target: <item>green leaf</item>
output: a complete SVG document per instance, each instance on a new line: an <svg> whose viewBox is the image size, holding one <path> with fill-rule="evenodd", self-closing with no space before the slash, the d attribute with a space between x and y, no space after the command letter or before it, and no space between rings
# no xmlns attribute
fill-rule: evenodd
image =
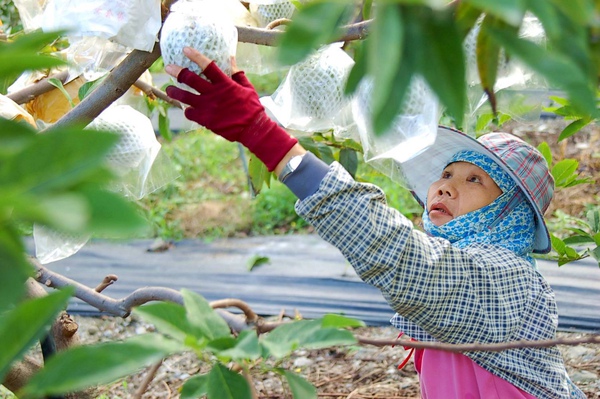
<svg viewBox="0 0 600 399"><path fill-rule="evenodd" d="M118 136L114 134L94 131L85 131L75 128L66 128L59 131L53 131L36 136L34 140L19 153L7 160L0 168L0 184L15 184L35 194L40 194L48 191L66 188L84 181L89 181L89 177L96 176L104 163L106 155L118 140Z"/></svg>
<svg viewBox="0 0 600 399"><path fill-rule="evenodd" d="M229 370L224 366L219 363L214 365L208 376L208 384L207 395L208 399L252 399L251 391L246 380L240 375Z"/></svg>
<svg viewBox="0 0 600 399"><path fill-rule="evenodd" d="M576 236L571 236L566 238L563 240L565 244L570 246L573 245L579 245L584 244L595 243L595 241L593 237L589 235L574 235Z"/></svg>
<svg viewBox="0 0 600 399"><path fill-rule="evenodd" d="M596 94L593 84L587 79L588 75L578 65L576 60L552 50L546 50L530 41L518 38L514 33L490 27L488 27L489 33L496 40L508 51L509 55L516 56L532 69L547 78L549 82L558 88L562 88L567 92L574 107L580 112L586 115L599 115L596 106Z"/></svg>
<svg viewBox="0 0 600 399"><path fill-rule="evenodd" d="M565 241L563 241L557 237L551 234L550 235L552 246L557 253L557 254L563 256L566 252L566 246L564 242Z"/></svg>
<svg viewBox="0 0 600 399"><path fill-rule="evenodd" d="M277 358L282 358L300 347L304 347L314 349L338 345L347 345L356 343L356 338L349 331L330 328L322 328L322 319L314 320L302 320L282 325L272 331L261 340L263 347L273 356Z"/></svg>
<svg viewBox="0 0 600 399"><path fill-rule="evenodd" d="M33 376L22 392L26 395L36 395L59 394L81 390L99 384L105 384L133 373L168 356L186 350L183 346L175 341L163 337L157 334L146 334L129 338L121 342L112 342L74 347L66 351L55 354L37 374Z"/></svg>
<svg viewBox="0 0 600 399"><path fill-rule="evenodd" d="M188 379L184 384L181 390L181 399L189 399L200 398L208 393L209 375L207 374L202 374L204 375L194 376Z"/></svg>
<svg viewBox="0 0 600 399"><path fill-rule="evenodd" d="M294 399L316 399L318 396L317 389L311 384L303 378L295 373L283 370L283 373L286 379L292 393Z"/></svg>
<svg viewBox="0 0 600 399"><path fill-rule="evenodd" d="M550 3L554 4L557 8L575 24L583 26L590 24L595 15L594 2L587 0L571 0L567 2L560 0L550 0ZM597 8L597 1L596 6Z"/></svg>
<svg viewBox="0 0 600 399"><path fill-rule="evenodd" d="M2 281L2 289L0 289L0 313L9 308L21 298L25 290L25 282L27 278L33 275L33 271L32 267L25 259L25 249L21 240L21 236L15 227L10 225L0 228L0 281ZM6 209L0 208L0 214L6 213Z"/></svg>
<svg viewBox="0 0 600 399"><path fill-rule="evenodd" d="M19 122L2 118L0 118L0 141L2 144L0 147L0 160L7 156L13 155L32 143L35 139L37 132L32 126L24 122Z"/></svg>
<svg viewBox="0 0 600 399"><path fill-rule="evenodd" d="M559 142L572 136L586 126L591 123L592 120L588 118L582 118L577 120L576 120L564 128L559 137L557 141Z"/></svg>
<svg viewBox="0 0 600 399"><path fill-rule="evenodd" d="M593 233L599 233L600 231L600 210L596 209L595 210L591 210L586 213L586 216L591 229Z"/></svg>
<svg viewBox="0 0 600 399"><path fill-rule="evenodd" d="M363 321L339 315L333 314L328 314L322 317L322 327L327 328L336 328L357 327L363 327L366 325Z"/></svg>
<svg viewBox="0 0 600 399"><path fill-rule="evenodd" d="M54 78L49 78L48 77L47 82L58 89L66 98L70 104L73 109L75 105L71 96L66 90L64 87L63 83L58 79Z"/></svg>
<svg viewBox="0 0 600 399"><path fill-rule="evenodd" d="M98 234L107 234L113 237L121 236L125 237L133 235L147 234L149 226L147 221L133 204L125 199L119 194L92 187L82 187L80 191L86 198L91 212L91 217L89 225L89 229Z"/></svg>
<svg viewBox="0 0 600 399"><path fill-rule="evenodd" d="M234 346L214 353L219 357L238 362L245 360L255 360L261 357L261 349L256 332L253 330L242 330L234 342Z"/></svg>
<svg viewBox="0 0 600 399"><path fill-rule="evenodd" d="M254 268L270 263L270 257L257 254L253 254L247 262L248 271L252 271Z"/></svg>
<svg viewBox="0 0 600 399"><path fill-rule="evenodd" d="M577 160L571 159L563 159L557 163L553 166L551 172L555 180L556 187L560 187L565 185L577 174L575 174L579 164Z"/></svg>
<svg viewBox="0 0 600 399"><path fill-rule="evenodd" d="M346 83L345 92L348 96L355 92L359 84L365 75L367 71L368 53L368 47L367 45L368 39L366 39L357 44L355 48L354 58L355 64L351 70Z"/></svg>
<svg viewBox="0 0 600 399"><path fill-rule="evenodd" d="M230 329L226 322L215 312L205 298L198 294L186 289L181 290L186 310L187 318L191 326L198 330L209 340L223 337L227 337L231 335Z"/></svg>
<svg viewBox="0 0 600 399"><path fill-rule="evenodd" d="M133 309L133 314L154 325L158 331L180 342L184 342L187 336L195 336L200 333L195 331L190 325L187 319L184 307L178 304L165 302L159 302L142 305Z"/></svg>
<svg viewBox="0 0 600 399"><path fill-rule="evenodd" d="M306 4L295 13L292 23L288 25L278 44L277 60L285 65L293 65L301 61L320 46L333 40L340 35L340 31L339 27L343 24L348 22L348 17L353 9L353 5L341 0L335 1L321 1L317 0Z"/></svg>
<svg viewBox="0 0 600 399"><path fill-rule="evenodd" d="M434 12L424 12L414 15L409 15L405 18L415 19L411 23L419 25L415 30L422 35L418 71L425 77L431 88L446 108L449 115L454 118L456 124L460 126L464 117L464 113L467 103L465 77L465 65L462 38L454 21L451 9ZM415 36L410 36L412 42ZM408 57L413 56L407 52Z"/></svg>
<svg viewBox="0 0 600 399"><path fill-rule="evenodd" d="M373 95L371 107L373 115L379 115L385 106L393 92L397 89L393 84L401 64L401 58L403 51L404 34L401 9L397 4L391 4L381 3L376 9L376 15L372 27L372 31L367 40L369 46L367 66L367 76L374 78L373 89Z"/></svg>
<svg viewBox="0 0 600 399"><path fill-rule="evenodd" d="M63 31L55 32L46 32L37 31L17 37L13 42L6 42L0 41L0 57L4 62L0 63L0 76L18 75L27 70L47 69L63 65L67 65L65 61L53 56L36 54L45 46L54 41L64 33Z"/></svg>
<svg viewBox="0 0 600 399"><path fill-rule="evenodd" d="M342 148L339 153L339 161L342 166L349 172L352 177L355 177L358 169L359 162L357 153L354 149Z"/></svg>
<svg viewBox="0 0 600 399"><path fill-rule="evenodd" d="M159 112L158 119L159 129L159 133L165 140L170 141L172 140L172 134L170 128L170 121L168 117L165 113L161 112Z"/></svg>
<svg viewBox="0 0 600 399"><path fill-rule="evenodd" d="M525 0L496 0L492 1L486 0L468 0L468 3L482 10L489 15L493 15L503 20L512 25L517 26L521 21L525 12Z"/></svg>
<svg viewBox="0 0 600 399"><path fill-rule="evenodd" d="M13 361L17 360L37 341L47 333L47 327L51 324L58 314L66 305L69 299L73 294L74 288L67 288L63 290L52 292L47 296L26 301L20 304L3 315L0 319L0 340L3 348L0 352L0 380L3 380Z"/></svg>
<svg viewBox="0 0 600 399"><path fill-rule="evenodd" d="M551 149L547 142L544 141L539 144L537 148L539 150L549 166L553 165L552 164L552 154Z"/></svg>
<svg viewBox="0 0 600 399"><path fill-rule="evenodd" d="M254 195L256 195L260 192L262 188L265 183L269 186L271 174L268 170L266 166L253 154L251 154L248 167L249 167L249 171L250 181Z"/></svg>
<svg viewBox="0 0 600 399"><path fill-rule="evenodd" d="M103 82L107 75L105 75L95 80L86 82L79 88L78 93L78 97L80 101L81 101L87 97L92 92Z"/></svg>

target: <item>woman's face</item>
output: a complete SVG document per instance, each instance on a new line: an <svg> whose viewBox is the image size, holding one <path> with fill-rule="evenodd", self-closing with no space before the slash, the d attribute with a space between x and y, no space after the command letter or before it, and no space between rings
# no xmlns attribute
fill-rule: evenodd
<svg viewBox="0 0 600 399"><path fill-rule="evenodd" d="M503 192L486 172L478 166L465 162L456 162L447 166L442 173L441 178L432 184L429 189L427 199L427 210L429 214L429 218L434 225L440 226L459 216L481 208L493 202Z"/></svg>

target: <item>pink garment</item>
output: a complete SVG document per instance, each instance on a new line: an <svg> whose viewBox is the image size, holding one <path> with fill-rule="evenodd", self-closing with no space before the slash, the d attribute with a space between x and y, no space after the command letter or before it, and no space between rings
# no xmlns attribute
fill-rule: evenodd
<svg viewBox="0 0 600 399"><path fill-rule="evenodd" d="M536 399L535 397L523 391L502 378L494 375L477 364L468 357L459 353L454 353L431 349L416 349L414 355L415 368L419 374L421 393L422 399Z"/></svg>

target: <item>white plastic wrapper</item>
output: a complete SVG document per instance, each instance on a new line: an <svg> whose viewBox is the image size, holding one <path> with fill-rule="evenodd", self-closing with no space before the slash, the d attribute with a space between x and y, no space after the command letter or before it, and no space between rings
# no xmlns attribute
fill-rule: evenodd
<svg viewBox="0 0 600 399"><path fill-rule="evenodd" d="M539 120L544 105L550 105L548 84L543 77L533 71L523 63L513 58L508 60L502 52L500 59L494 91L496 98L498 112L505 114L520 122L531 122ZM466 58L468 91L469 112L466 116L464 130L468 133L475 129L478 118L484 114L490 114L492 110L487 96L482 89L477 69L476 52L476 42L481 26L480 20L467 36L463 44ZM545 33L542 25L536 17L530 14L525 15L519 34L521 38L529 40L539 45L544 45L545 39Z"/></svg>
<svg viewBox="0 0 600 399"><path fill-rule="evenodd" d="M313 132L340 129L338 117L344 108L351 106L351 99L344 94L345 86L350 72L354 64L353 59L342 49L340 43L334 43L323 47L300 63L293 65L280 85L273 95L261 98L261 102L268 112L284 127L303 132Z"/></svg>
<svg viewBox="0 0 600 399"><path fill-rule="evenodd" d="M377 136L373 128L371 101L373 89L373 81L369 78L364 78L360 84L352 105L353 112L364 153L365 161L397 182L406 186L402 173L402 164L422 152L435 142L438 124L441 113L441 107L437 98L422 77L416 75L411 81L400 111L387 131Z"/></svg>
<svg viewBox="0 0 600 399"><path fill-rule="evenodd" d="M78 252L90 239L89 235L78 236L64 233L48 228L38 224L34 224L33 229L33 236L35 247L35 255L41 264L46 264L67 258Z"/></svg>
<svg viewBox="0 0 600 399"><path fill-rule="evenodd" d="M257 20L260 27L265 27L277 19L291 19L296 9L296 8L292 1L288 0L249 0L249 9L252 16Z"/></svg>
<svg viewBox="0 0 600 399"><path fill-rule="evenodd" d="M104 111L88 125L87 129L104 130L116 132L122 137L107 158L109 165L120 178L113 190L135 199L139 199L161 187L175 178L172 169L163 164L161 160L157 160L161 146L157 140L150 118L128 105L113 105Z"/></svg>
<svg viewBox="0 0 600 399"><path fill-rule="evenodd" d="M69 36L82 37L100 37L111 40L127 47L144 51L151 51L155 44L158 32L161 26L160 0L47 0L42 17L41 27L45 31L68 29Z"/></svg>
<svg viewBox="0 0 600 399"><path fill-rule="evenodd" d="M216 3L205 1L195 2L187 0L180 0L172 6L170 13L163 25L160 44L162 54L165 65L174 64L191 70L197 73L201 72L199 67L188 59L183 53L183 48L187 46L194 48L216 62L220 69L230 76L232 72L231 58L235 56L237 44L237 30L231 19Z"/></svg>

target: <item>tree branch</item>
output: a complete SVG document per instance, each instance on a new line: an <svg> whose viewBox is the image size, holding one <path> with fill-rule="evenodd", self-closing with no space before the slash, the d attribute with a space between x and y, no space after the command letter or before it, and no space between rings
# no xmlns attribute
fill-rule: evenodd
<svg viewBox="0 0 600 399"><path fill-rule="evenodd" d="M57 79L64 84L68 77L68 71L63 71L56 74L42 79L37 82L30 85L20 90L7 95L7 97L13 101L18 104L24 104L32 100L36 97L40 95L55 89L55 87L47 81L52 78Z"/></svg>

